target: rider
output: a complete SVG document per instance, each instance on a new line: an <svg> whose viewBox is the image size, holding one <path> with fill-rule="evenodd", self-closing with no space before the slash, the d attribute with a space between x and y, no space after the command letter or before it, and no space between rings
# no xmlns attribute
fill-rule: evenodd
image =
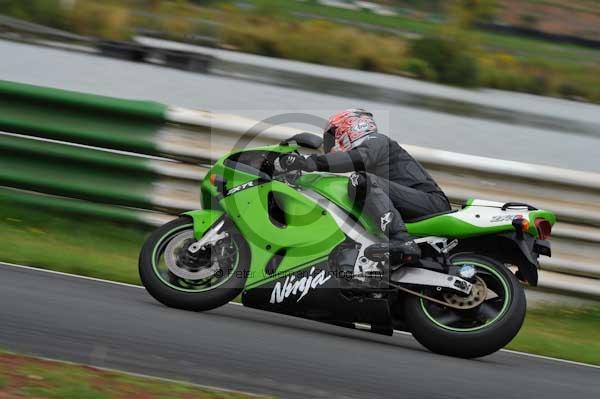
<svg viewBox="0 0 600 399"><path fill-rule="evenodd" d="M395 141L379 133L372 113L362 109L350 109L333 114L329 119L324 132L324 155L311 155L306 158L296 154L288 154L281 162L283 167L288 170L321 171L338 173L351 172L348 187L348 194L352 201L361 208L363 213L373 221L389 239L389 243L381 243L373 244L365 250L365 256L377 262L389 254L391 264L396 266L416 262L420 257L421 251L407 231L403 218L411 219L450 210L450 204L444 193L425 169Z"/></svg>

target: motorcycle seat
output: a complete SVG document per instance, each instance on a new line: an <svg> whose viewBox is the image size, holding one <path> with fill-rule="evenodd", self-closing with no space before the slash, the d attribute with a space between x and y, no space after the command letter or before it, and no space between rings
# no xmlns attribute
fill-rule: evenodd
<svg viewBox="0 0 600 399"><path fill-rule="evenodd" d="M453 209L451 210L445 211L427 215L415 218L409 219L404 219L405 224L406 223L415 223L429 219L439 216L457 212L459 210Z"/></svg>

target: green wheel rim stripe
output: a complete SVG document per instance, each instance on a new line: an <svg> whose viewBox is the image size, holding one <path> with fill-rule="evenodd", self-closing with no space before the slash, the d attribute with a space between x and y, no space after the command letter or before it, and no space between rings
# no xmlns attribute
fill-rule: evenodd
<svg viewBox="0 0 600 399"><path fill-rule="evenodd" d="M155 274L164 284L176 290L186 292L195 293L208 291L217 288L231 279L232 276L234 276L239 264L239 247L238 250L238 255L234 267L227 278L215 285L207 288L199 289L187 289L180 287L176 286L165 280L158 270L156 263L156 254L157 250L161 245L165 239L171 235L171 234L180 230L185 230L186 228L193 227L193 224L187 224L173 229L163 235L154 247L152 255L152 267Z"/></svg>
<svg viewBox="0 0 600 399"><path fill-rule="evenodd" d="M470 332L480 330L493 324L504 315L511 301L511 297L510 290L503 276L502 276L492 267L480 263L467 260L452 264L455 265L472 264L488 271L497 277L500 281L504 289L506 299L499 313L492 320L487 322L482 326L464 329L451 327L441 324L430 315L425 306L425 300L421 298L420 301L421 308L425 315L436 325L444 329L457 332Z"/></svg>

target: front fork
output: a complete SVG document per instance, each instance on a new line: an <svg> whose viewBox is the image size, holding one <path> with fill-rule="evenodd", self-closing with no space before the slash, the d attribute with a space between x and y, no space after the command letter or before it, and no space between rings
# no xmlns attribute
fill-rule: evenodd
<svg viewBox="0 0 600 399"><path fill-rule="evenodd" d="M192 218L193 222L194 238L197 240L201 240L214 225L219 221L223 222L225 217L225 213L221 211L217 210L209 209L204 209L202 210L197 210L186 212L183 214Z"/></svg>

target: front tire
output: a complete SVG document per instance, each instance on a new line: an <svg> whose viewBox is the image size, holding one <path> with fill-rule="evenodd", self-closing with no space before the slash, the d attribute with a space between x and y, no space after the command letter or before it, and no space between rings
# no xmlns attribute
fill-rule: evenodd
<svg viewBox="0 0 600 399"><path fill-rule="evenodd" d="M463 310L455 310L415 296L407 297L404 303L404 313L407 326L417 340L424 346L435 353L464 358L474 358L488 355L501 349L517 335L524 321L526 310L526 301L524 289L511 271L496 260L485 256L469 253L456 255L449 260L455 266L470 264L475 267L479 276L485 277L488 281L488 291L486 298L491 297L475 308ZM422 293L435 297L434 290L427 290Z"/></svg>
<svg viewBox="0 0 600 399"><path fill-rule="evenodd" d="M186 263L181 262L180 258L186 256L187 247L194 242L193 235L193 220L185 215L177 219L162 226L153 232L142 248L139 259L139 272L141 280L150 295L163 304L170 307L194 311L205 311L219 307L234 299L242 292L249 269L249 249L244 239L231 223L227 224L223 228L228 234L227 242L222 243L229 250L228 257L219 265L209 250L204 266L191 263L190 270L185 270ZM182 271L190 276L203 271L208 277L202 279L182 278L171 271L165 259L168 255L178 265L182 263ZM218 271L210 274L210 267L219 267ZM227 263L230 258L235 260ZM225 252L221 250L215 252Z"/></svg>

